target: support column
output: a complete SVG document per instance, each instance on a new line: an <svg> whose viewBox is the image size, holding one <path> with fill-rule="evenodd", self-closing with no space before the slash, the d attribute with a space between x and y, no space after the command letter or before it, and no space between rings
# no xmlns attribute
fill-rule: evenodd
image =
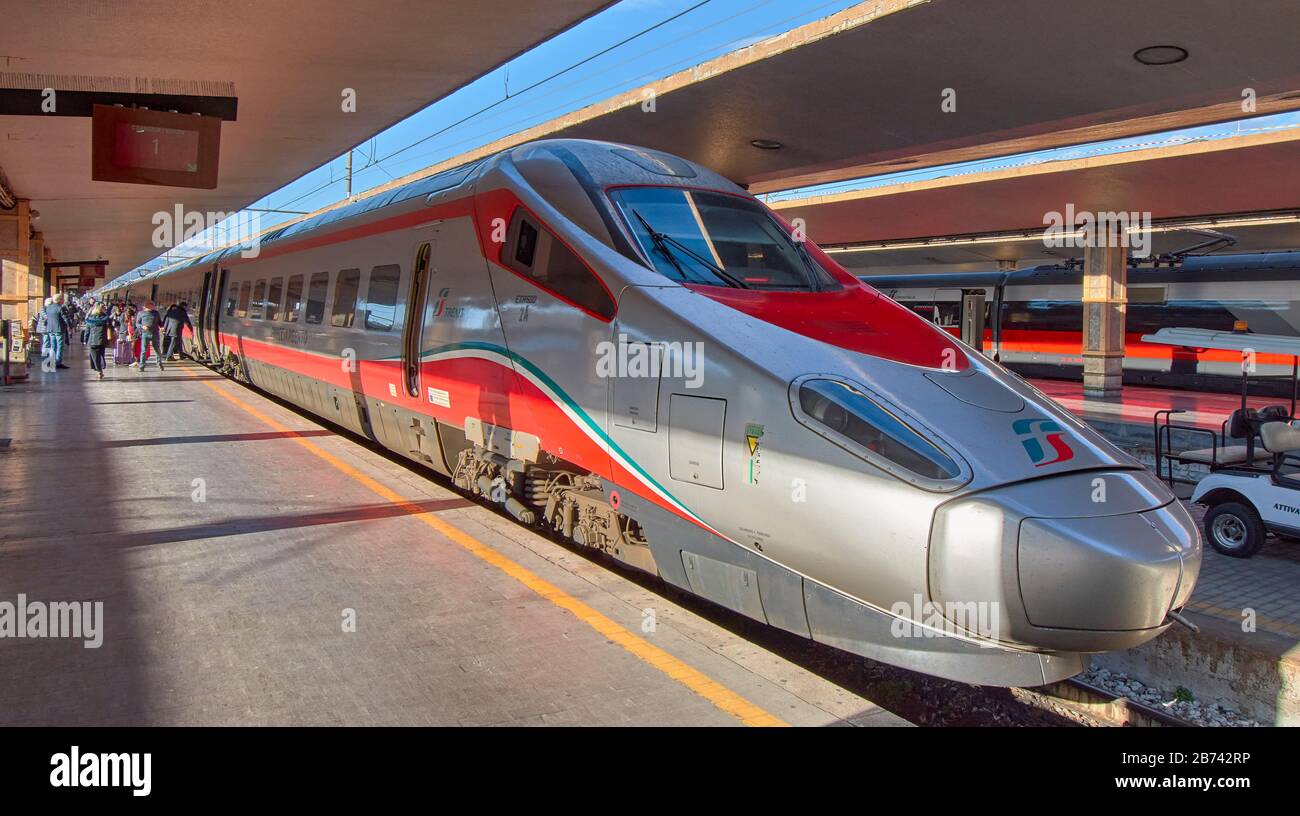
<svg viewBox="0 0 1300 816"><path fill-rule="evenodd" d="M44 265L48 253L42 232L37 231L32 233L30 244L28 283L28 318L35 314L43 306L45 285L44 280Z"/></svg>
<svg viewBox="0 0 1300 816"><path fill-rule="evenodd" d="M11 345L9 351L11 363L11 375L20 369L25 375L25 368L17 368L13 365L26 360L21 340L30 315L29 296L31 271L30 206L27 200L18 200L14 209L0 211L0 320L11 320Z"/></svg>
<svg viewBox="0 0 1300 816"><path fill-rule="evenodd" d="M1100 246L1086 246L1084 252L1082 351L1084 372L1083 389L1085 396L1106 398L1119 396L1122 390L1122 369L1125 352L1125 330L1128 254L1127 237L1121 229L1106 235Z"/></svg>

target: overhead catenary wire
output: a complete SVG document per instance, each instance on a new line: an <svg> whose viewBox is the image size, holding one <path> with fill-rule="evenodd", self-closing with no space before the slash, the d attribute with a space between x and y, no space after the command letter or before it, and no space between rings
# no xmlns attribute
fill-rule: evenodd
<svg viewBox="0 0 1300 816"><path fill-rule="evenodd" d="M634 76L590 92L575 100L569 100L546 110L528 115L443 145L438 150L409 156L407 161L416 161L464 145L480 145L491 141L491 133L513 132L539 119L564 113L605 98L610 93L628 85L661 77L663 71L696 64L700 58L714 53L718 49L714 47L701 50L675 60L666 66L660 65ZM641 53L607 69L617 68L750 12L760 6L770 4L765 0L681 37ZM832 0L782 20L766 24L739 38L743 41L774 29L783 30L788 23L831 6L841 5L840 0ZM580 84L582 79L551 90L544 96L532 101L540 101ZM449 131L460 125L452 125L443 131ZM477 123L482 123L485 119L478 119ZM415 146L416 142L404 149ZM419 141L427 141L428 136ZM394 151L393 156L402 151Z"/></svg>
<svg viewBox="0 0 1300 816"><path fill-rule="evenodd" d="M380 162L386 161L401 153L440 135L516 97L569 72L672 22L708 4L712 0L703 0L676 13L562 69L532 83L511 95L507 90L505 96L441 129L397 150L383 157Z"/></svg>
<svg viewBox="0 0 1300 816"><path fill-rule="evenodd" d="M702 0L609 46L539 80L512 94L507 92L505 96L468 114L455 122L404 146L376 160L368 161L363 170L376 166L392 178L392 174L382 167L382 163L410 149L468 122L533 89L567 73L674 21L708 4L712 0ZM330 171L330 178L325 182L277 206L284 209L339 182L333 177L331 165L325 165Z"/></svg>

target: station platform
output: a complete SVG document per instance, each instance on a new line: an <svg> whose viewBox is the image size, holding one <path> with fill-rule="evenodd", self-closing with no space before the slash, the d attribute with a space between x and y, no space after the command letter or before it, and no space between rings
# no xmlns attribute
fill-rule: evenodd
<svg viewBox="0 0 1300 816"><path fill-rule="evenodd" d="M577 555L365 446L190 361L167 365L166 371L113 368L98 382L74 342L64 372L32 371L30 382L0 392L0 602L102 601L101 645L90 649L82 639L0 638L0 725L498 724L613 725L906 725L901 718L619 573Z"/></svg>
<svg viewBox="0 0 1300 816"><path fill-rule="evenodd" d="M1099 425L1121 424L1143 429L1150 437L1153 413L1163 409L1181 409L1187 412L1177 416L1177 422L1218 432L1225 418L1241 405L1240 394L1197 392L1142 386L1125 386L1120 397L1113 399L1100 399L1084 395L1081 382L1068 380L1032 379L1031 384L1090 424ZM1289 400L1279 397L1250 397L1247 404L1256 408L1280 404L1289 404Z"/></svg>

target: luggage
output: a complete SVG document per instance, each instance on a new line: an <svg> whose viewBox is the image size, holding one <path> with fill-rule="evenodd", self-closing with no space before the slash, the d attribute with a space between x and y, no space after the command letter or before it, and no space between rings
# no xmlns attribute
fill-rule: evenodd
<svg viewBox="0 0 1300 816"><path fill-rule="evenodd" d="M133 344L130 340L120 337L114 345L113 354L113 361L115 365L130 365L134 360L134 351Z"/></svg>

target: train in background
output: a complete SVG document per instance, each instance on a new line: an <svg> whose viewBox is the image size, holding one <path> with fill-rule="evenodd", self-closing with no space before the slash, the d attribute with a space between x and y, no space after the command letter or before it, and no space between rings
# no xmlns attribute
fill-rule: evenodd
<svg viewBox="0 0 1300 816"><path fill-rule="evenodd" d="M197 304L195 358L374 441L531 526L621 561L755 620L877 660L969 683L1037 686L1079 673L1092 653L1135 647L1180 621L1200 571L1201 541L1192 518L1156 476L1024 381L851 275L742 188L700 165L655 150L564 138L530 143L276 228L262 236L256 258L233 246L103 290L104 297ZM605 366L611 359L650 361L647 366ZM1107 503L1092 501L1099 480L1107 483ZM695 348L693 372L678 355Z"/></svg>
<svg viewBox="0 0 1300 816"><path fill-rule="evenodd" d="M1300 251L1186 257L1172 265L1129 267L1124 370L1125 384L1232 393L1241 388L1241 358L1233 352L1151 345L1140 338L1165 326L1232 331L1236 321L1245 321L1253 332L1278 335L1300 335ZM1022 376L1033 378L1082 378L1082 269L1076 265L1044 265L1012 271L863 276L864 281ZM1257 393L1289 397L1293 362L1288 356L1257 355Z"/></svg>

